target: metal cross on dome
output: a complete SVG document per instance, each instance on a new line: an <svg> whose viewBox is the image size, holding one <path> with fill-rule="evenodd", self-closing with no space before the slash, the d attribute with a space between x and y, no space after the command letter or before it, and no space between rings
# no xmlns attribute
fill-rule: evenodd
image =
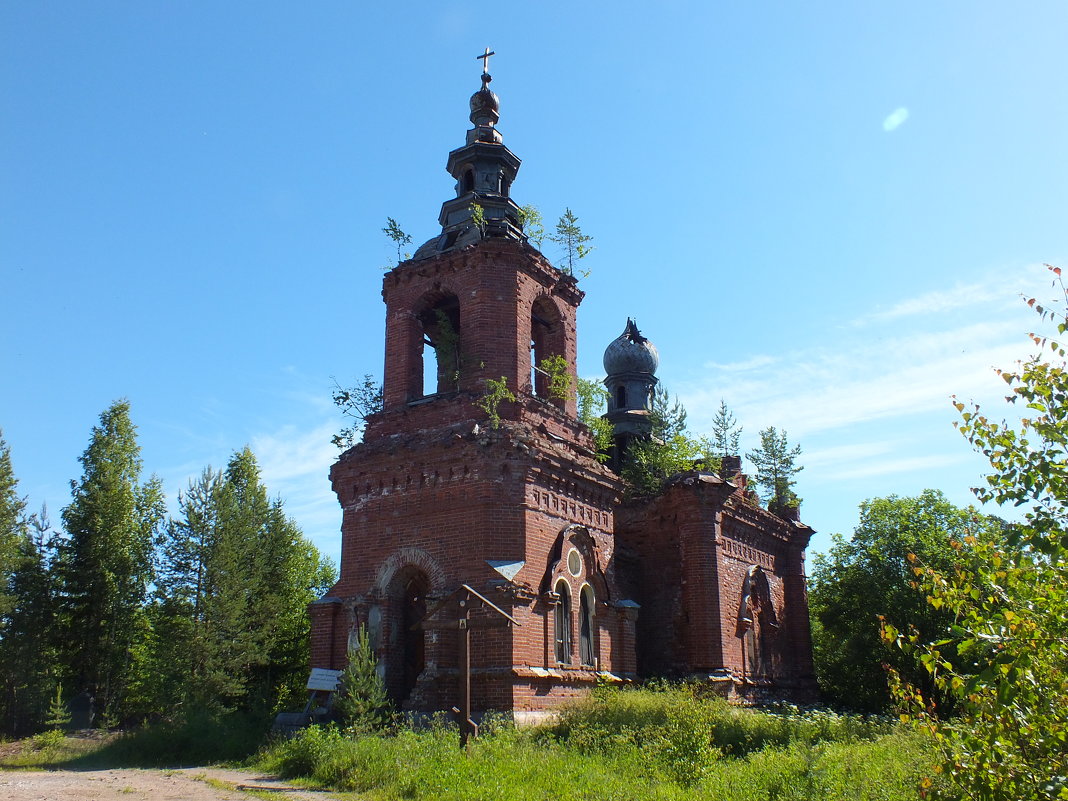
<svg viewBox="0 0 1068 801"><path fill-rule="evenodd" d="M483 74L488 74L488 64L489 58L496 54L487 47L484 52L484 53L476 57L476 60L483 60Z"/></svg>

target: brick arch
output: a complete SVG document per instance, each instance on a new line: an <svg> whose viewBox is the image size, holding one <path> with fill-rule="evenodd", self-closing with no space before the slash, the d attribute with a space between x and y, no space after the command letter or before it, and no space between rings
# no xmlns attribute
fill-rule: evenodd
<svg viewBox="0 0 1068 801"><path fill-rule="evenodd" d="M425 574L430 584L429 592L439 592L444 589L446 582L445 572L439 563L425 550L413 547L397 548L379 566L373 586L373 592L379 595L385 594L401 571L415 567Z"/></svg>
<svg viewBox="0 0 1068 801"><path fill-rule="evenodd" d="M553 591L557 580L563 575L571 585L571 577L564 562L567 554L566 544L573 543L583 558L584 580L590 584L598 601L608 602L611 598L608 583L597 558L597 544L592 534L586 526L578 524L569 524L563 528L557 536L553 546L548 555L548 564L541 583L541 594Z"/></svg>
<svg viewBox="0 0 1068 801"><path fill-rule="evenodd" d="M411 362L417 367L411 374L412 385L409 389L409 396L414 398L454 391L458 388L458 375L460 371L460 357L462 353L462 319L459 293L437 283L434 288L424 293L411 307ZM437 365L435 382L432 378L432 386L425 386L423 364L432 351ZM445 343L446 337L442 326L443 322L452 329L452 335L457 338L452 344L451 353L438 348Z"/></svg>
<svg viewBox="0 0 1068 801"><path fill-rule="evenodd" d="M541 293L534 298L530 307L530 328L531 392L538 397L562 407L563 401L549 396L549 381L547 376L535 369L543 359L554 356L562 356L566 359L568 354L565 315L556 298L546 293Z"/></svg>

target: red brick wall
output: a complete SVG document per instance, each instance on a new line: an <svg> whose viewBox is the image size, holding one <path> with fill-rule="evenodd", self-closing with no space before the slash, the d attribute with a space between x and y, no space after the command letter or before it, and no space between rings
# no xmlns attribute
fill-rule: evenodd
<svg viewBox="0 0 1068 801"><path fill-rule="evenodd" d="M562 349L573 376L576 345L575 310L582 296L573 283L530 247L512 242L484 242L473 248L396 268L385 277L383 295L387 305L385 409L370 420L363 442L344 454L331 470L332 484L343 508L340 580L328 594L341 602L313 609L313 665L342 666L347 635L355 623L371 623L377 653L395 691L403 636L399 622L400 598L390 579L413 566L429 579L428 606L466 582L518 620L519 628L472 631L472 676L475 708L513 708L516 693L525 694L522 709L558 703L561 691L545 688L529 669L546 667L552 648L551 611L540 589L551 567L549 555L567 527L581 526L589 545L586 572L575 581L576 655L578 596L582 580L597 586L595 643L605 669L633 670L633 656L625 657L628 633L633 648L633 624L608 604L618 595L604 574L611 566L613 513L620 486L612 474L593 459L591 436L575 419L574 398L559 404L531 395L531 307L556 311L554 335L547 340ZM410 402L409 391L421 369L418 354L420 308L445 293L458 299L461 349L466 356L458 391ZM425 671L408 704L423 709L445 709L458 702L458 633L436 629L425 634ZM478 402L485 392L484 380L504 376L518 401L501 405L501 427L493 429ZM487 558L526 563L510 585L486 563ZM575 671L568 682L586 685L597 679L595 670Z"/></svg>
<svg viewBox="0 0 1068 801"><path fill-rule="evenodd" d="M813 688L811 641L803 568L804 550L812 531L796 522L784 520L745 501L744 492L713 477L689 474L651 501L626 506L617 513L616 546L634 550L637 555L639 597L638 644L639 671L648 675L728 675L736 682L752 677L743 661L743 645L739 633L739 613L746 576L752 566L759 565L766 576L778 629L767 627L762 641L770 656L773 683L786 688Z"/></svg>

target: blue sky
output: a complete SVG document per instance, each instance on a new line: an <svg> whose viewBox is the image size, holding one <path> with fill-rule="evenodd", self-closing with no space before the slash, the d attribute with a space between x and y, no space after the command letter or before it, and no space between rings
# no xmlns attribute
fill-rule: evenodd
<svg viewBox="0 0 1068 801"><path fill-rule="evenodd" d="M257 452L268 487L325 553L338 555L340 512L326 480L339 421L330 402L330 382L382 371L384 314L379 282L392 251L380 228L391 215L420 243L436 233L439 205L452 194L445 155L463 143L469 95L479 87L477 55L489 44L505 142L524 162L512 194L553 220L568 206L595 240L579 323L579 373L600 378L603 349L632 315L661 351L661 381L687 405L694 432L706 431L721 397L737 413L749 450L761 428L776 424L803 446L802 517L819 531L812 549L824 550L832 532L851 532L862 499L938 487L963 504L985 466L952 428L951 393L998 407L1005 386L991 371L1024 355L1033 321L1018 295L1049 292L1043 261L1068 266L1068 103L1064 65L1068 5L1062 2L516 3L42 2L0 4L0 406L0 424L31 508L46 501L56 522L97 416L114 398L130 398L147 470L161 476L172 499L206 464L221 467L246 442Z"/></svg>

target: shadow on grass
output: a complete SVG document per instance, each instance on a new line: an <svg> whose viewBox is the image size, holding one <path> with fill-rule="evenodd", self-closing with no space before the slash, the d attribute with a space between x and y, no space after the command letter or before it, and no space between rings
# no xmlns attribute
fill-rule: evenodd
<svg viewBox="0 0 1068 801"><path fill-rule="evenodd" d="M219 716L195 714L183 720L165 721L116 735L106 736L95 742L69 737L64 743L36 750L28 749L16 759L6 763L9 768L35 768L77 770L96 770L110 768L176 768L245 762L267 742L270 720L260 715L242 714Z"/></svg>

